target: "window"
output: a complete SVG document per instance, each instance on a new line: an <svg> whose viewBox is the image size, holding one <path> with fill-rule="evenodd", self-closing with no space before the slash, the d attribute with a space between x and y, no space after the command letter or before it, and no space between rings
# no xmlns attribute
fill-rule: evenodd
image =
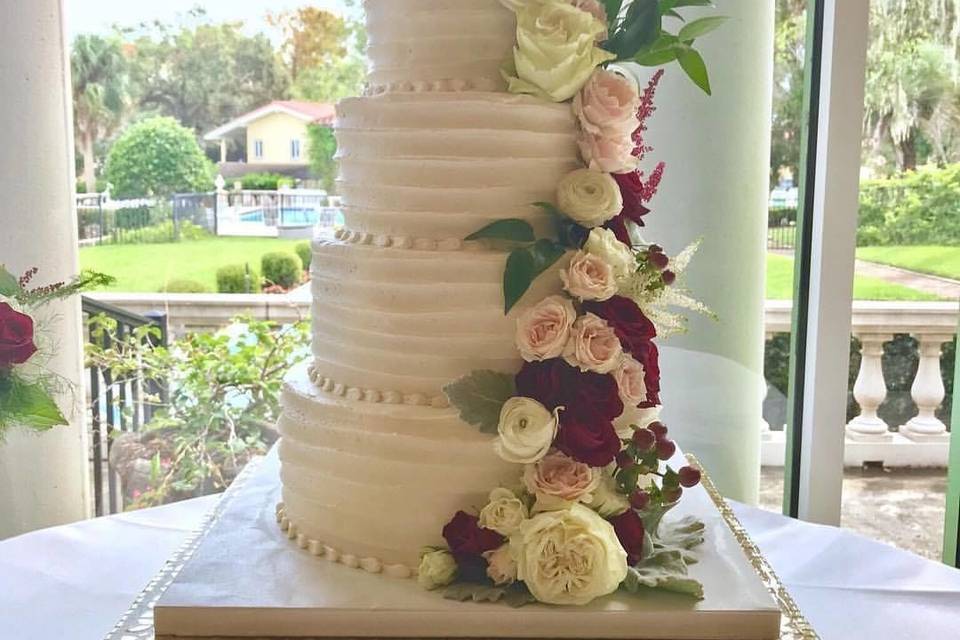
<svg viewBox="0 0 960 640"><path fill-rule="evenodd" d="M254 157L257 159L262 159L264 155L264 145L262 140L254 140Z"/></svg>
<svg viewBox="0 0 960 640"><path fill-rule="evenodd" d="M290 155L292 160L300 160L300 139L292 139L290 145Z"/></svg>

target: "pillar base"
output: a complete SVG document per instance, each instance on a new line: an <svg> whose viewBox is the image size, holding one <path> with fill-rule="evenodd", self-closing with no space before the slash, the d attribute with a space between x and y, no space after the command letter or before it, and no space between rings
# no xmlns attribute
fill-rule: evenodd
<svg viewBox="0 0 960 640"><path fill-rule="evenodd" d="M866 418L862 416L858 416L849 422L845 428L845 433L847 438L858 442L888 442L892 441L892 434L884 421L877 417L871 418Z"/></svg>
<svg viewBox="0 0 960 640"><path fill-rule="evenodd" d="M926 421L918 422L912 420L899 428L899 433L903 436L915 442L934 443L948 443L950 440L950 435L946 430L945 425L938 421L931 423Z"/></svg>

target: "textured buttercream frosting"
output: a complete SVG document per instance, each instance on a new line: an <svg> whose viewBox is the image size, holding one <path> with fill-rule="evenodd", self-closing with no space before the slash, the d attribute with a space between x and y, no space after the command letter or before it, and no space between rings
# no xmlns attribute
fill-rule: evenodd
<svg viewBox="0 0 960 640"><path fill-rule="evenodd" d="M463 238L492 221L515 216L531 221L540 236L552 231L551 219L531 203L555 200L556 185L569 170L579 167L575 121L569 106L496 91L465 90L462 80L478 86L484 78L499 77L497 69L513 45L515 17L496 0L366 0L374 83L420 83L458 77L458 83L439 82L432 91L385 91L373 96L344 100L339 106L336 128L345 228L314 239L311 269L313 361L290 374L283 395L284 412L280 421L283 494L282 522L301 544L370 566L416 566L420 548L441 543L442 525L458 510L476 511L485 503L488 490L515 480L515 469L495 456L492 437L461 421L444 400L442 387L475 369L515 372L522 364L513 341L516 318L528 304L559 290L559 278L551 272L540 278L509 315L503 313L502 277L507 253Z"/></svg>

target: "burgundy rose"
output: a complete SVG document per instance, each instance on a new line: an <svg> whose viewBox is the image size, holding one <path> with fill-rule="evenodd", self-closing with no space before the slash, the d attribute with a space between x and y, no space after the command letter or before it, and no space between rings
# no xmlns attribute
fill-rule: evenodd
<svg viewBox="0 0 960 640"><path fill-rule="evenodd" d="M559 431L554 444L559 450L578 461L594 467L602 467L612 462L620 451L622 444L611 421L603 419L599 416L580 416L562 411Z"/></svg>
<svg viewBox="0 0 960 640"><path fill-rule="evenodd" d="M559 406L563 407L561 422L564 414L592 420L611 421L623 412L623 405L615 378L608 374L600 374L592 372L583 372L558 358L537 362L526 362L516 377L518 395L535 399L551 411Z"/></svg>
<svg viewBox="0 0 960 640"><path fill-rule="evenodd" d="M645 529L641 517L632 509L628 509L624 513L608 518L612 525L622 546L628 555L628 562L631 566L636 564L641 560L643 551Z"/></svg>
<svg viewBox="0 0 960 640"><path fill-rule="evenodd" d="M482 560L481 554L486 551L496 549L504 543L504 538L499 533L479 526L478 521L478 516L469 514L463 511L458 511L453 518L443 527L442 534L446 541L451 552L458 562Z"/></svg>
<svg viewBox="0 0 960 640"><path fill-rule="evenodd" d="M611 219L604 224L603 227L613 232L616 238L621 242L629 246L634 246L626 223L626 218L624 215L620 214Z"/></svg>
<svg viewBox="0 0 960 640"><path fill-rule="evenodd" d="M644 369L644 381L646 389L646 401L638 405L642 408L649 408L660 404L660 373L658 357L658 349L655 343L650 341L638 345L632 354L637 361L641 363Z"/></svg>
<svg viewBox="0 0 960 640"><path fill-rule="evenodd" d="M584 303L583 308L585 312L593 313L607 321L619 338L624 349L643 365L647 397L647 401L640 407L650 407L660 404L660 374L658 358L658 350L652 339L656 337L656 328L634 301L622 296L615 296L606 301L600 302L590 301Z"/></svg>
<svg viewBox="0 0 960 640"><path fill-rule="evenodd" d="M8 303L0 303L0 368L7 368L13 365L25 363L37 350L33 340L34 336L34 325L32 317L14 310Z"/></svg>
<svg viewBox="0 0 960 640"><path fill-rule="evenodd" d="M648 190L640 172L636 171L612 175L620 188L623 201L623 208L621 216L632 221L639 226L644 226L643 217L651 211L643 203L647 200Z"/></svg>

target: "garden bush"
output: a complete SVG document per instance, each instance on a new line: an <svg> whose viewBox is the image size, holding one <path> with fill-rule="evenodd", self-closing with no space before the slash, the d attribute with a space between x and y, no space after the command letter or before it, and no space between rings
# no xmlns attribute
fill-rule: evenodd
<svg viewBox="0 0 960 640"><path fill-rule="evenodd" d="M284 252L272 252L263 255L261 261L261 272L263 277L268 283L279 286L285 289L290 289L300 282L303 269L300 259L297 255Z"/></svg>
<svg viewBox="0 0 960 640"><path fill-rule="evenodd" d="M861 246L884 245L910 245L927 244L960 246L960 163L939 169L912 171L893 178L865 181L861 184L857 243Z"/></svg>
<svg viewBox="0 0 960 640"><path fill-rule="evenodd" d="M217 289L218 293L254 293L260 291L260 280L257 272L246 264L235 264L219 268L216 273Z"/></svg>
<svg viewBox="0 0 960 640"><path fill-rule="evenodd" d="M312 254L311 243L308 241L297 242L294 249L301 261L305 273L309 271L312 258Z"/></svg>
<svg viewBox="0 0 960 640"><path fill-rule="evenodd" d="M795 224L797 220L797 209L794 207L777 207L768 209L768 227L781 227Z"/></svg>
<svg viewBox="0 0 960 640"><path fill-rule="evenodd" d="M281 186L292 185L292 180L280 174L268 173L253 173L247 174L240 178L241 187L245 190L276 190Z"/></svg>
<svg viewBox="0 0 960 640"><path fill-rule="evenodd" d="M163 292L170 293L210 293L209 289L201 283L194 280L186 279L175 279L168 282L163 288Z"/></svg>
<svg viewBox="0 0 960 640"><path fill-rule="evenodd" d="M209 233L203 228L189 221L180 221L175 229L172 219L139 228L114 229L110 238L111 244L153 244L173 242L177 240L186 241L199 240L209 237Z"/></svg>

